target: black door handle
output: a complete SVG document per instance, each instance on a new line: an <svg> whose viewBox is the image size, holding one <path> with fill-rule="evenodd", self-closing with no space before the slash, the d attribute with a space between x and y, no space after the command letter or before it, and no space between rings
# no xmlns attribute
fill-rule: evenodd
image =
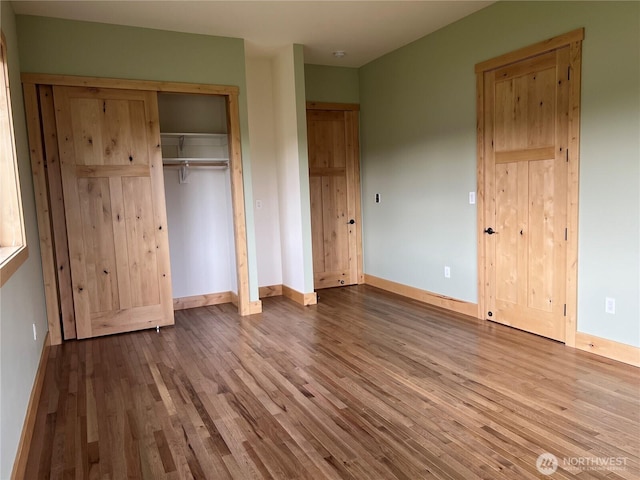
<svg viewBox="0 0 640 480"><path fill-rule="evenodd" d="M498 232L494 231L492 227L488 227L488 228L484 230L484 233L486 233L490 235L491 235Z"/></svg>
<svg viewBox="0 0 640 480"><path fill-rule="evenodd" d="M355 220L353 219L352 219L347 223L351 225L355 224Z"/></svg>

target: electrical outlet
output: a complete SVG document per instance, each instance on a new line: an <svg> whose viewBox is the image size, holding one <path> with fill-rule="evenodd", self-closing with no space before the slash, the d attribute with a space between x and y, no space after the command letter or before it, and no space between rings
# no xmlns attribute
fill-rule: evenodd
<svg viewBox="0 0 640 480"><path fill-rule="evenodd" d="M256 209L262 209L262 207L263 205L261 200L256 200L255 205L256 203Z"/></svg>
<svg viewBox="0 0 640 480"><path fill-rule="evenodd" d="M615 314L615 300L614 298L606 297L605 302L605 313L610 314Z"/></svg>
<svg viewBox="0 0 640 480"><path fill-rule="evenodd" d="M32 324L33 329L33 333L34 341L38 340L37 339L37 332L35 323Z"/></svg>
<svg viewBox="0 0 640 480"><path fill-rule="evenodd" d="M380 203L381 201L380 195L379 193L375 193L374 198L375 203Z"/></svg>
<svg viewBox="0 0 640 480"><path fill-rule="evenodd" d="M445 266L444 269L444 277L446 278L450 278L451 276L451 271L449 266Z"/></svg>
<svg viewBox="0 0 640 480"><path fill-rule="evenodd" d="M469 192L469 204L475 204L476 202L476 192Z"/></svg>

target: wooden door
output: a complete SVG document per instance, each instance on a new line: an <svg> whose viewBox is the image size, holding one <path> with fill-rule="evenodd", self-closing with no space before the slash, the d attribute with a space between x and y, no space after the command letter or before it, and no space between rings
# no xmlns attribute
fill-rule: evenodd
<svg viewBox="0 0 640 480"><path fill-rule="evenodd" d="M312 240L314 280L315 289L357 284L361 273L360 206L359 202L360 194L358 131L357 110L324 110L315 105L307 110L307 119Z"/></svg>
<svg viewBox="0 0 640 480"><path fill-rule="evenodd" d="M54 86L54 98L70 263L77 338L84 338L174 324L173 314L164 186L156 96L155 92Z"/></svg>
<svg viewBox="0 0 640 480"><path fill-rule="evenodd" d="M569 140L570 46L566 46L484 72L484 156L486 209L484 230L486 251L486 318L495 321L560 341L565 341L565 328L567 273L568 184Z"/></svg>

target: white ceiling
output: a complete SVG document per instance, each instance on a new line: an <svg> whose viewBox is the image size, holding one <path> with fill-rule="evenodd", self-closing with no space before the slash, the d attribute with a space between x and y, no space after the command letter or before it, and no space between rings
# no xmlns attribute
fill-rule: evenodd
<svg viewBox="0 0 640 480"><path fill-rule="evenodd" d="M36 15L211 35L242 38L246 39L246 50L248 56L269 56L283 46L295 43L304 45L305 63L358 67L487 6L494 1L470 1L460 0L438 1L405 1L401 0L379 1L243 1L140 0L110 1L78 0L74 1L29 1L19 0L12 3L17 14ZM348 52L344 58L338 59L331 54L338 49Z"/></svg>

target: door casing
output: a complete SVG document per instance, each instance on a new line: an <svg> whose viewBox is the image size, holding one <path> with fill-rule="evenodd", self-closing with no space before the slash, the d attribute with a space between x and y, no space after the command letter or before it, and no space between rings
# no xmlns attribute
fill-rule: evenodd
<svg viewBox="0 0 640 480"><path fill-rule="evenodd" d="M484 73L532 57L566 46L570 48L570 80L568 117L567 223L566 278L566 292L565 343L574 348L576 341L577 311L578 234L579 166L580 102L581 70L581 49L584 36L584 27L572 31L477 64L475 68L476 76L477 152L477 219L478 275L478 319L485 319L488 273L486 253L487 241L484 231L486 227L485 211L487 199L485 190L484 99Z"/></svg>

